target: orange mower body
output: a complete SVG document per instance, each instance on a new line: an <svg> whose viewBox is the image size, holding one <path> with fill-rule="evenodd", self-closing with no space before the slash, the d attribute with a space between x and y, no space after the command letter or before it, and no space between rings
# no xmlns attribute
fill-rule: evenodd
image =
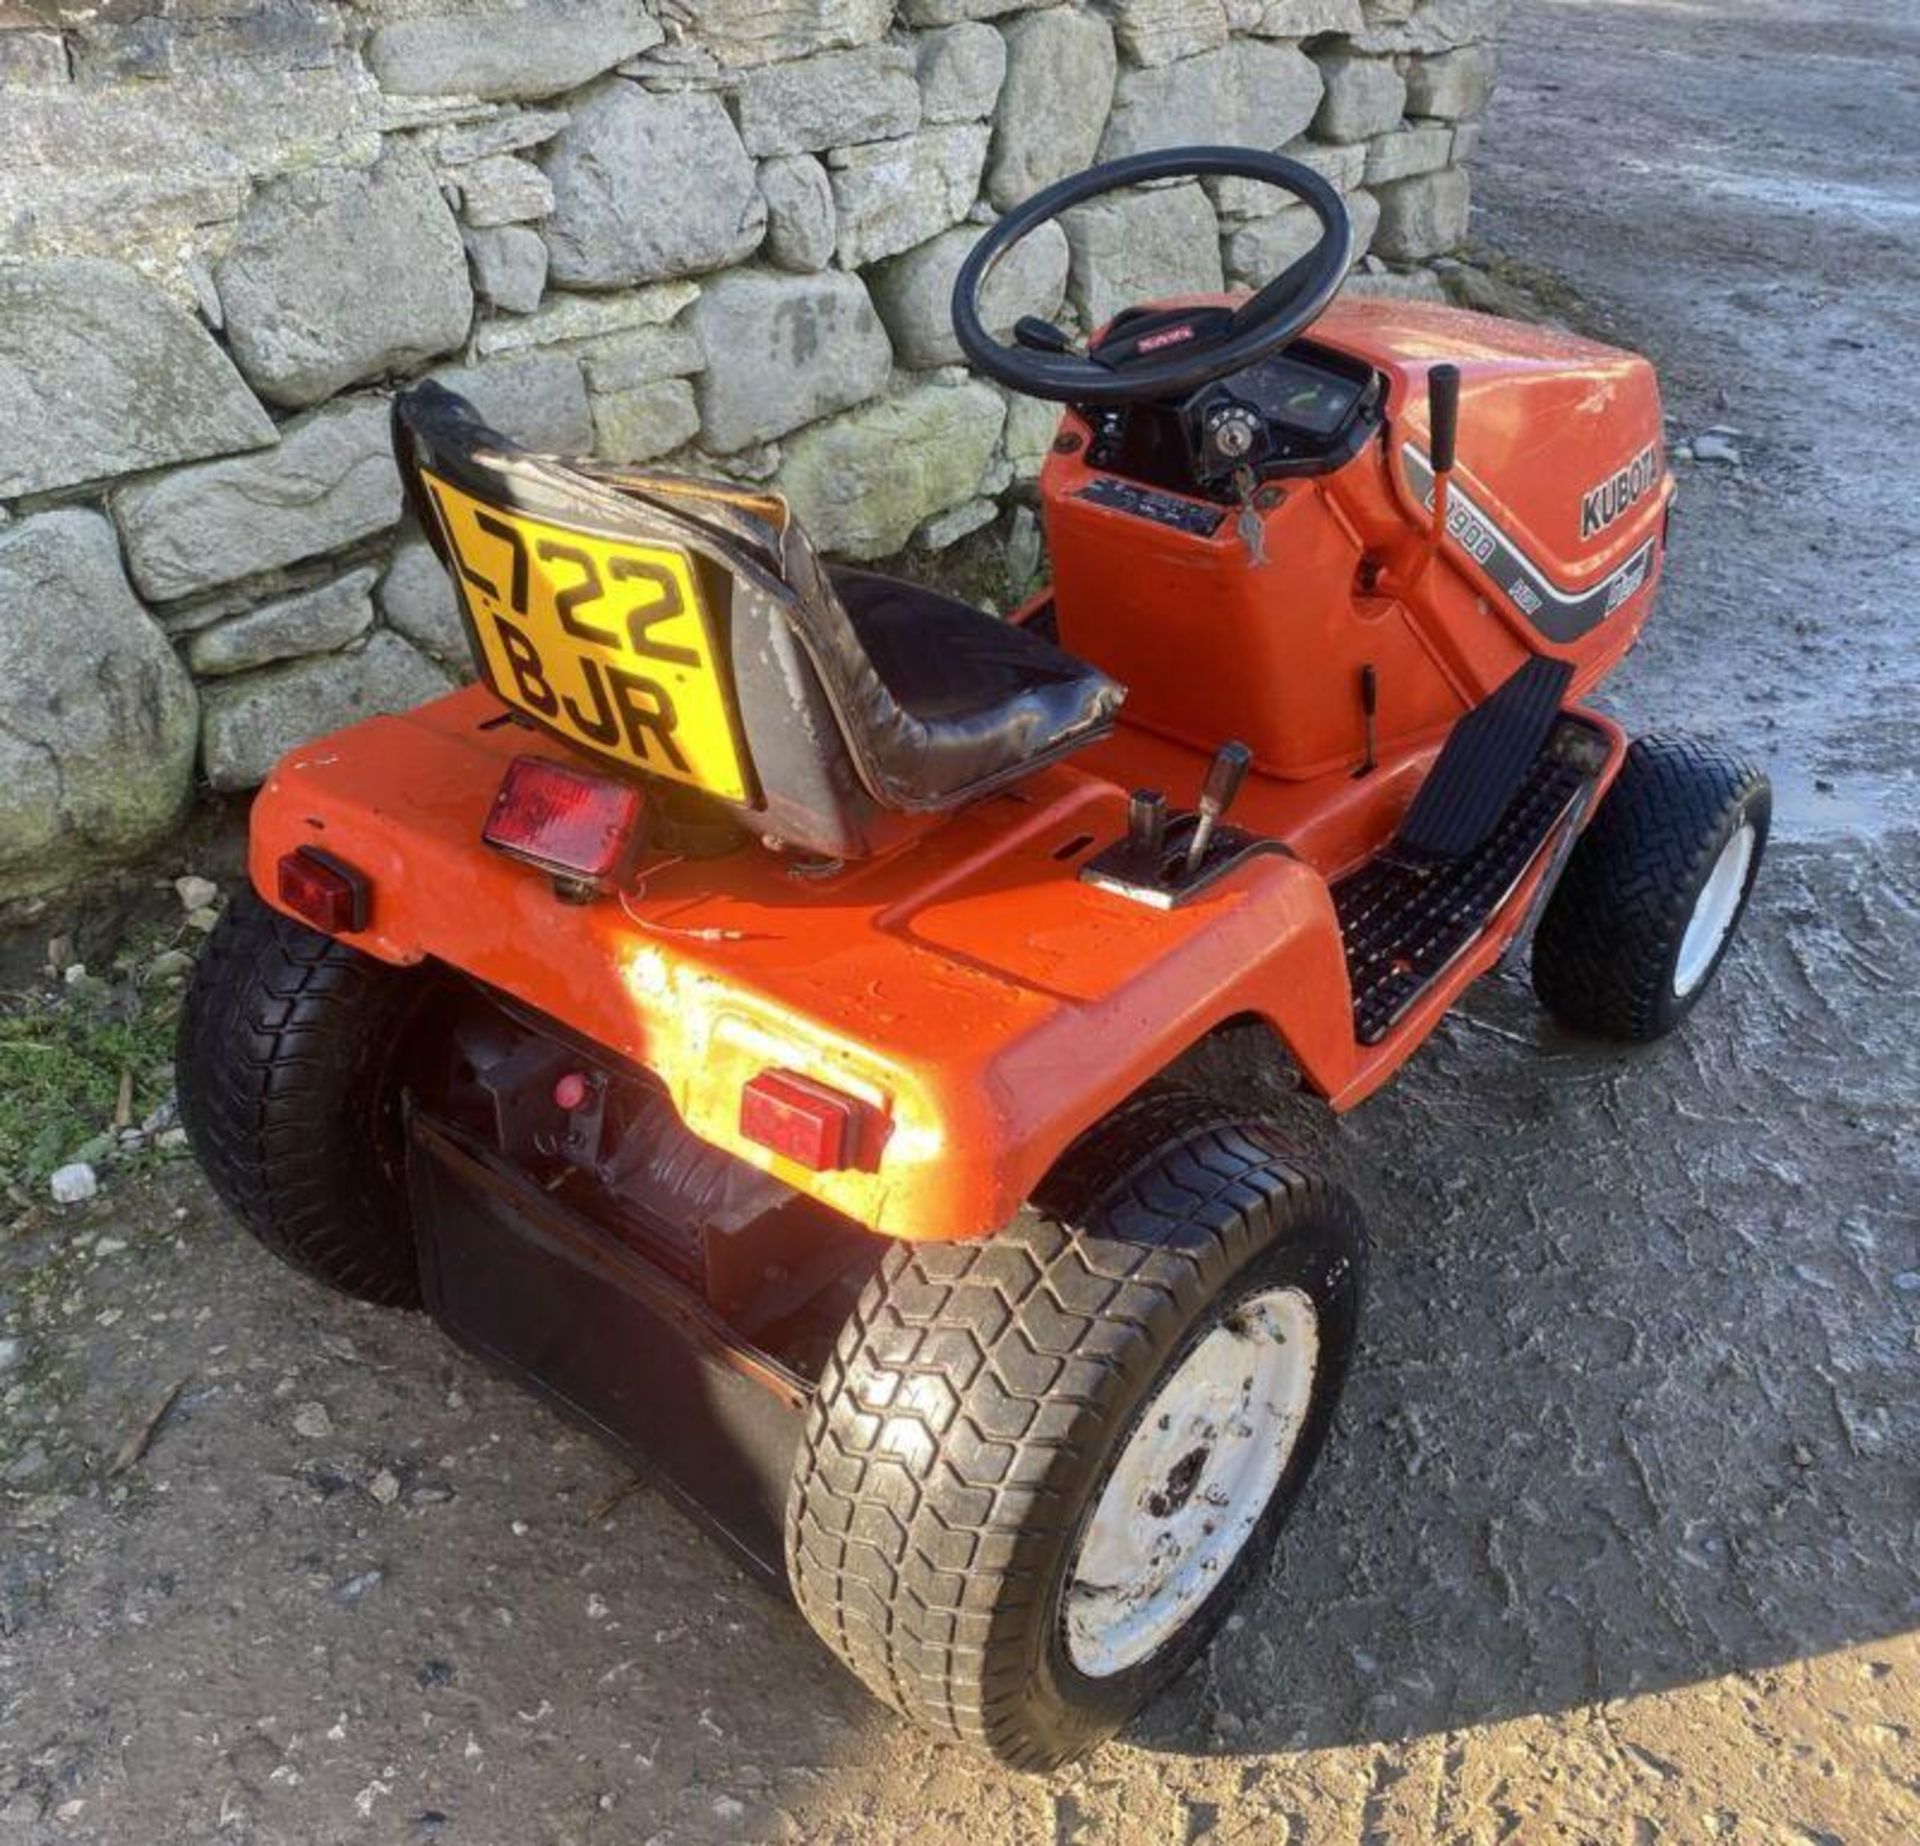
<svg viewBox="0 0 1920 1846"><path fill-rule="evenodd" d="M983 228L954 282L954 336L977 371L1064 408L1038 483L1052 582L1006 619L897 577L824 565L779 493L525 450L432 380L395 396L394 447L414 515L455 589L480 684L303 744L279 762L251 813L250 882L211 937L182 1012L181 1117L214 1186L265 1246L360 1299L412 1307L620 1447L797 1605L831 1653L905 1717L1028 1769L1090 1750L1196 1659L1292 1509L1324 1443L1357 1341L1367 1242L1358 1202L1289 1137L1273 1092L1287 1082L1345 1111L1389 1080L1475 980L1524 942L1536 995L1563 1027L1633 1045L1676 1029L1728 951L1767 840L1766 778L1711 744L1627 735L1590 697L1638 638L1659 586L1673 488L1651 366L1592 341L1427 304L1334 299L1354 256L1345 204L1318 173L1279 154L1214 147L1148 151L1063 179ZM1277 186L1321 226L1320 242L1259 292L1130 307L1088 338L1028 316L1003 341L980 320L990 269L1037 227L1108 191L1221 176Z"/></svg>

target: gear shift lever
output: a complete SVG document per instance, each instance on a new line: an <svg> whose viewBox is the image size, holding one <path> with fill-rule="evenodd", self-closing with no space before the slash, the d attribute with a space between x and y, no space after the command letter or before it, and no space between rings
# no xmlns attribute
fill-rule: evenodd
<svg viewBox="0 0 1920 1846"><path fill-rule="evenodd" d="M1186 854L1182 876L1191 877L1203 862L1207 847L1219 821L1238 795L1251 762L1251 752L1244 744L1232 741L1221 745L1210 766L1198 803L1199 817Z"/></svg>

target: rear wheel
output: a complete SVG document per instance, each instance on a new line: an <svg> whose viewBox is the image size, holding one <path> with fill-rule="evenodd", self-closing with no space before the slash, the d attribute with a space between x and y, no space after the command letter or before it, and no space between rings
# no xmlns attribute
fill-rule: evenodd
<svg viewBox="0 0 1920 1846"><path fill-rule="evenodd" d="M1623 1042L1649 1042L1673 1030L1701 998L1731 943L1756 877L1770 828L1771 796L1766 776L1727 752L1692 739L1648 736L1632 743L1621 772L1579 841L1541 918L1532 951L1534 989L1551 1013L1574 1029Z"/></svg>
<svg viewBox="0 0 1920 1846"><path fill-rule="evenodd" d="M810 1413L788 1512L788 1563L799 1605L830 1646L882 1699L931 1730L978 1745L1015 1767L1048 1768L1092 1748L1191 1663L1271 1544L1323 1446L1355 1341L1365 1237L1349 1196L1300 1164L1260 1123L1229 1120L1194 1099L1161 1099L1126 1112L1069 1158L1034 1208L978 1244L894 1245L843 1331Z"/></svg>
<svg viewBox="0 0 1920 1846"><path fill-rule="evenodd" d="M176 1050L181 1116L196 1154L215 1190L259 1241L285 1262L347 1294L383 1305L415 1306L420 1300L413 1234L406 1200L398 1103L400 1058L411 1026L431 989L422 974L385 964L275 912L249 890L236 895L202 951L183 1011Z"/></svg>

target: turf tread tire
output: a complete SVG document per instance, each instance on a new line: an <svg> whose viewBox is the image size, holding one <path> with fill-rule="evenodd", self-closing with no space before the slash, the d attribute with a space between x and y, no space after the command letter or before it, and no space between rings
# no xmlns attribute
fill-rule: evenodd
<svg viewBox="0 0 1920 1846"><path fill-rule="evenodd" d="M260 1243L290 1265L348 1295L384 1306L418 1306L419 1280L390 1088L393 1057L425 991L420 975L374 959L273 911L249 890L231 901L202 950L184 1006L175 1049L181 1115L194 1151L216 1192Z"/></svg>
<svg viewBox="0 0 1920 1846"><path fill-rule="evenodd" d="M1012 1768L1047 1769L1088 1749L1192 1659L1233 1598L1217 1593L1152 1669L1100 1710L1066 1709L1035 1695L1036 1624L1050 1624L1063 1547L1058 1515L1071 1495L1098 1497L1087 1471L1110 1460L1171 1347L1235 1275L1310 1214L1332 1215L1351 1249L1351 1299L1356 1305L1365 1243L1357 1209L1345 1193L1305 1167L1261 1124L1238 1121L1200 1097L1158 1092L1120 1112L1064 1160L1031 1208L994 1236L970 1243L894 1243L844 1326L809 1410L787 1516L789 1574L800 1609L842 1660L887 1704L934 1733L981 1747ZM1269 1537L1322 1443L1352 1338L1352 1318L1329 1361L1326 1403L1271 1511ZM1256 1538L1239 1560L1250 1568L1266 1546Z"/></svg>
<svg viewBox="0 0 1920 1846"><path fill-rule="evenodd" d="M1622 770L1577 844L1539 922L1532 949L1532 979L1538 999L1557 1020L1579 1032L1619 1042L1648 1043L1673 1030L1711 984L1718 962L1685 997L1673 993L1672 974L1697 895L1742 815L1758 830L1748 890L1764 850L1772 806L1766 777L1725 749L1685 736L1645 736L1631 743ZM1738 930L1737 914L1719 954L1723 957Z"/></svg>

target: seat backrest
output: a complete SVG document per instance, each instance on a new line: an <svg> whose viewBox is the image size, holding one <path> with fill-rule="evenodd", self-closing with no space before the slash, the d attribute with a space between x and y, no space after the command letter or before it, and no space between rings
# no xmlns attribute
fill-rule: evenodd
<svg viewBox="0 0 1920 1846"><path fill-rule="evenodd" d="M700 792L761 837L835 859L867 856L895 838L918 803L873 743L898 714L810 545L780 495L530 453L486 426L466 401L429 380L398 395L393 410L395 451L410 502L455 585L480 672L499 695L571 746L629 773Z"/></svg>

